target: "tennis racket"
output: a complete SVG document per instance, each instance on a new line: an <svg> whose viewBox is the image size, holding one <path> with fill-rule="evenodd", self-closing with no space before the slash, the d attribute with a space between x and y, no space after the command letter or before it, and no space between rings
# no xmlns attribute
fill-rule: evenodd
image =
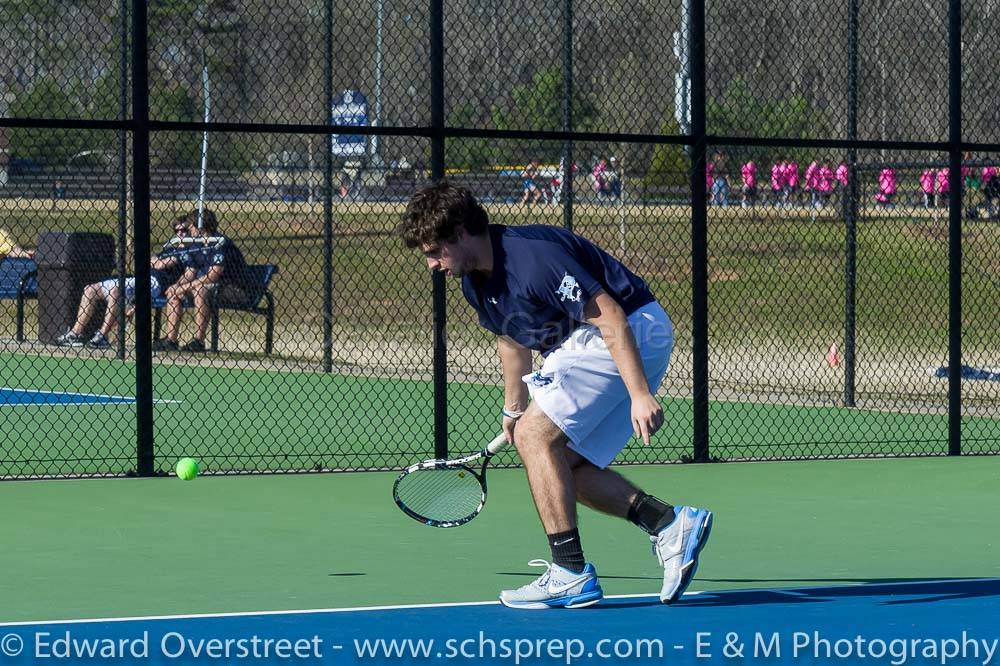
<svg viewBox="0 0 1000 666"><path fill-rule="evenodd" d="M417 521L430 526L445 528L456 527L467 523L477 516L484 507L487 496L486 471L490 459L507 445L505 435L500 435L479 452L463 457L449 460L433 459L411 465L404 470L395 481L393 489L394 500L402 511ZM481 460L481 465L478 472L472 468Z"/></svg>

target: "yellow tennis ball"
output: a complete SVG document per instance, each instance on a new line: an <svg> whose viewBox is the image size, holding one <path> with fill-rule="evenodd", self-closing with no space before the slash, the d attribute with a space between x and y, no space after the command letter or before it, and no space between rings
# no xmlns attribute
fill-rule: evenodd
<svg viewBox="0 0 1000 666"><path fill-rule="evenodd" d="M199 472L199 467L197 461L191 458L182 458L177 463L175 470L177 476L183 480L191 480L195 478Z"/></svg>

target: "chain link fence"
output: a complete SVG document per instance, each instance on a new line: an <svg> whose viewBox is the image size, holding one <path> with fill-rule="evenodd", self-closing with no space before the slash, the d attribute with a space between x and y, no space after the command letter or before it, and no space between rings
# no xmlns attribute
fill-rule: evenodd
<svg viewBox="0 0 1000 666"><path fill-rule="evenodd" d="M392 233L414 190L444 176L473 190L496 224L557 224L591 239L644 278L674 321L677 343L662 388L667 424L650 447L630 443L618 463L1000 453L1000 346L994 319L1000 307L1000 149L996 107L994 4L969 1L917 7L854 0L822 5L653 0L628 5L580 0L499 5L474 1L348 5L339 1L172 0L155 3L8 3L0 9L0 293L0 478L164 474L184 455L219 473L394 469L428 456L476 450L498 430L502 388L494 338L479 327L458 286L428 272Z"/></svg>

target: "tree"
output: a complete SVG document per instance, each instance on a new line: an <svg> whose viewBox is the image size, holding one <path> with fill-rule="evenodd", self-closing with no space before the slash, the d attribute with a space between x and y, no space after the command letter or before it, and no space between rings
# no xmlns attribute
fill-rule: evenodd
<svg viewBox="0 0 1000 666"><path fill-rule="evenodd" d="M482 169L490 164L496 154L495 150L491 149L491 143L488 139L476 138L456 138L448 141L447 146L448 155L447 159L449 166L461 169L474 170ZM449 126L465 128L480 126L480 120L476 118L475 109L472 104L464 104L459 106L454 110L449 119Z"/></svg>
<svg viewBox="0 0 1000 666"><path fill-rule="evenodd" d="M645 180L646 186L658 186L687 187L689 183L689 160L681 145L673 144L659 144L654 147ZM661 129L661 135L680 135L680 128L672 113L665 120Z"/></svg>
<svg viewBox="0 0 1000 666"><path fill-rule="evenodd" d="M722 135L776 137L826 136L830 126L824 114L813 108L802 95L761 100L757 91L741 76L731 81L722 94L706 101L706 121L710 132ZM801 161L808 159L811 153L810 149L788 149L761 147L743 150L741 154L756 161L758 165L770 164L785 157Z"/></svg>
<svg viewBox="0 0 1000 666"><path fill-rule="evenodd" d="M9 129L10 150L12 157L29 159L41 164L53 166L64 164L68 158L85 148L91 132L60 128L35 129L18 127ZM54 77L48 76L39 80L29 89L15 99L10 108L10 116L22 118L78 118L82 113L69 85L61 85Z"/></svg>
<svg viewBox="0 0 1000 666"><path fill-rule="evenodd" d="M562 70L560 66L553 66L535 71L530 83L515 86L511 93L511 104L505 108L494 106L491 113L495 128L503 130L525 129L542 130L561 130L563 125L563 111L564 89ZM577 89L572 98L575 130L584 131L591 129L596 113L595 108L587 96ZM550 142L539 146L533 144L526 147L533 154L519 157L535 157L548 160L558 160L562 150L561 143ZM521 153L525 152L524 141L515 143Z"/></svg>
<svg viewBox="0 0 1000 666"><path fill-rule="evenodd" d="M159 133L153 137L152 151L154 155L153 161L157 166L176 167L195 167L200 165L201 153L201 132L181 132ZM150 115L153 119L186 122L196 122L201 120L198 103L185 85L175 85L168 88L161 88L156 95L150 97Z"/></svg>

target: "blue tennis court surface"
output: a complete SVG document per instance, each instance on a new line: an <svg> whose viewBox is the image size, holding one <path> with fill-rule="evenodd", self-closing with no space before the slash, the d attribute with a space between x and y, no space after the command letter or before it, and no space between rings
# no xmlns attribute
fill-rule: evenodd
<svg viewBox="0 0 1000 666"><path fill-rule="evenodd" d="M135 402L134 397L67 392L21 389L6 387L0 387L0 406L29 405L63 405L86 404L131 404Z"/></svg>
<svg viewBox="0 0 1000 666"><path fill-rule="evenodd" d="M108 659L126 663L184 664L207 663L437 663L483 661L519 664L554 664L631 662L689 664L758 662L864 664L1000 664L1000 579L916 580L843 586L693 593L669 608L650 596L609 598L597 606L581 610L515 611L501 607L496 602L153 618L133 618L36 624L0 624L0 664L27 664L55 658L61 663L80 663Z"/></svg>

